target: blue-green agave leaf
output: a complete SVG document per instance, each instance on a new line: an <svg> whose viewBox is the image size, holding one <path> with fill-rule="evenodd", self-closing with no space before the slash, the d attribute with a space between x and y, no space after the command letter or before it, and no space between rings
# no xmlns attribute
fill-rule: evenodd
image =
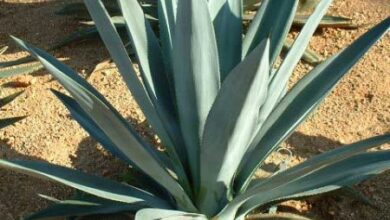
<svg viewBox="0 0 390 220"><path fill-rule="evenodd" d="M136 213L135 220L207 220L207 218L203 215L192 213L188 213L175 210L171 210L154 208L144 208L146 209L142 209Z"/></svg>
<svg viewBox="0 0 390 220"><path fill-rule="evenodd" d="M125 155L147 174L167 189L175 198L179 204L192 208L188 197L181 187L171 175L164 169L169 166L169 162L162 154L158 154L148 143L144 141L122 116L118 113L116 109L109 104L107 100L73 70L38 48L33 47L16 38L15 41L23 48L28 51L40 61L45 67L72 95L80 106L95 122L121 151Z"/></svg>
<svg viewBox="0 0 390 220"><path fill-rule="evenodd" d="M173 50L175 91L177 98L177 105L180 121L181 129L186 145L188 158L190 166L195 189L199 187L199 165L200 145L206 118L217 94L220 86L220 78L217 48L214 31L208 8L208 4L206 0L185 0L178 2Z"/></svg>
<svg viewBox="0 0 390 220"><path fill-rule="evenodd" d="M268 107L260 110L259 128L275 106L287 83L297 64L304 53L307 46L311 37L315 31L321 19L326 12L332 1L333 0L322 0L318 5L313 13L309 18L306 24L293 44L290 49L286 57L283 61L281 65L275 74L270 84L270 94L264 105Z"/></svg>
<svg viewBox="0 0 390 220"><path fill-rule="evenodd" d="M290 213L286 213L278 212L278 213L271 214L273 213L267 213L251 214L248 218L248 219L265 220L314 220L303 216L302 216ZM240 220L242 219L236 218L236 220ZM245 220L245 217L243 217L242 220Z"/></svg>
<svg viewBox="0 0 390 220"><path fill-rule="evenodd" d="M314 51L309 48L306 48L306 49L302 56L302 60L303 60L308 63L313 65L317 65L317 64L321 63L322 59L321 56ZM285 42L284 43L283 50L287 52L290 50L292 45L294 41L290 39L286 38Z"/></svg>
<svg viewBox="0 0 390 220"><path fill-rule="evenodd" d="M49 48L48 51L55 50L60 48L66 45L70 44L74 42L86 40L91 39L99 38L99 33L96 27L92 26L93 27L88 27L78 30L75 31L64 37ZM123 17L113 17L111 18L118 32L121 36L126 33L126 26L124 20L123 22Z"/></svg>
<svg viewBox="0 0 390 220"><path fill-rule="evenodd" d="M210 14L213 21L218 50L219 61L220 67L221 81L223 81L230 72L241 60L243 27L242 26L242 0L222 0L223 5L219 10L214 12L212 9L217 8L221 1L221 0L209 0L210 7L210 11L217 14Z"/></svg>
<svg viewBox="0 0 390 220"><path fill-rule="evenodd" d="M263 39L270 38L271 40L270 52L271 50L270 59L271 66L279 55L282 49L284 41L291 27L294 18L298 3L298 0L263 0L261 5L254 19L250 25L247 33L244 38L243 44L242 57L247 56Z"/></svg>
<svg viewBox="0 0 390 220"><path fill-rule="evenodd" d="M145 208L145 204L143 205L140 203L131 203L133 204L125 203L118 202L107 200L100 199L96 201L82 200L71 200L59 201L55 204L52 205L47 208L37 212L24 219L27 220L31 220L52 218L77 217L92 215L103 214L121 213L124 212L134 213L140 209Z"/></svg>
<svg viewBox="0 0 390 220"><path fill-rule="evenodd" d="M40 70L44 68L43 67L41 63L37 62L38 63L31 63L33 64L27 63L29 64L19 66L2 69L0 71L0 78L4 78L19 75L26 74L30 74ZM0 65L1 67L1 63Z"/></svg>
<svg viewBox="0 0 390 220"><path fill-rule="evenodd" d="M178 123L175 117L175 112L176 110L174 105L175 101L174 91L170 89L172 82L168 81L172 78L171 72L167 72L163 67L164 63L159 42L148 22L145 18L142 9L137 0L120 0L119 2L129 33L134 48L138 57L143 77L143 81L147 88L150 96L153 96L152 100L159 102L154 105L162 108L157 108L157 112L161 112L163 125L170 127L166 128L173 134L178 134ZM175 150L171 150L173 153L178 152L182 162L186 160L185 150L182 146L183 144L179 135L175 135L172 139L172 143L165 143L176 147ZM177 155L172 156L177 158Z"/></svg>
<svg viewBox="0 0 390 220"><path fill-rule="evenodd" d="M52 180L99 197L114 201L129 203L141 203L153 207L167 208L172 206L165 201L147 192L132 186L122 184L96 176L91 175L72 169L46 163L30 161L26 161L16 160L12 161L0 160L0 166L6 168L29 175L41 178Z"/></svg>
<svg viewBox="0 0 390 220"><path fill-rule="evenodd" d="M390 24L390 18L387 18L369 31L357 40L350 46L326 61L315 68L306 76L295 85L289 93L285 96L265 122L263 126L253 139L252 145L254 148L249 150L247 154L247 158L243 160L244 164L237 178L236 187L243 189L248 183L253 173L256 169L279 144L289 136L294 130L318 105L337 83L353 66L364 54L369 48L373 45L388 31Z"/></svg>
<svg viewBox="0 0 390 220"><path fill-rule="evenodd" d="M129 165L135 164L127 157L122 152L111 140L97 124L88 115L80 106L75 100L68 96L64 94L54 90L51 91L57 96L70 112L72 116L91 136L97 141L102 144L103 147L111 153Z"/></svg>
<svg viewBox="0 0 390 220"><path fill-rule="evenodd" d="M314 168L324 166L328 164L337 162L360 153L361 152L380 145L390 142L390 133L385 135L377 136L344 146L318 155L307 160L303 163L289 169L282 174L287 175L292 174L295 172ZM312 191L305 192L287 197L288 198L294 198L312 195L319 194L330 190L327 186L325 189L316 189ZM255 187L256 185L260 185L266 182L264 180L252 185L250 189ZM276 177L273 177L274 181L278 181ZM278 179L283 178L283 175L280 175Z"/></svg>
<svg viewBox="0 0 390 220"><path fill-rule="evenodd" d="M330 192L334 192L336 195L345 196L357 201L361 202L374 208L376 207L370 199L368 198L362 193L356 189L350 186L345 186L341 188L333 186L327 186L325 187L319 188L312 190L305 191L303 192L278 199L277 202L285 201L290 200L299 200L310 197L317 196ZM368 175L366 179L370 178L373 175Z"/></svg>
<svg viewBox="0 0 390 220"><path fill-rule="evenodd" d="M136 0L119 0L118 2L123 14L132 44L137 56L141 69L143 81L148 92L149 96L153 96L164 106L167 111L171 113L175 111L173 104L174 103L172 99L168 79L169 79L168 74L163 67L164 63L159 42L154 33L149 23L146 19L143 11L138 1Z"/></svg>
<svg viewBox="0 0 390 220"><path fill-rule="evenodd" d="M75 100L68 96L55 90L51 90L62 102L67 108L70 112L72 116L86 131L108 151L120 159L127 164L131 165L133 169L135 169L143 174L142 170L132 161L128 157L122 153L120 149L111 141L110 137L106 135L102 129L96 124L80 106ZM166 196L164 191L158 183L146 175L137 175L137 181L140 182L143 188L156 195L162 195L162 198Z"/></svg>
<svg viewBox="0 0 390 220"><path fill-rule="evenodd" d="M86 0L85 3L90 12L92 17L93 17L102 39L108 49L120 72L124 78L127 85L152 126L163 140L168 142L167 135L164 135L165 131L161 121L153 105L151 98L148 94L146 89L137 77L137 75L133 67L133 65L122 42L120 37L116 30L114 25L111 20L101 1L96 1Z"/></svg>
<svg viewBox="0 0 390 220"><path fill-rule="evenodd" d="M253 130L257 122L258 110L266 98L269 73L269 41L267 38L254 50L235 68L232 71L223 83L219 93L211 109L206 122L201 151L200 163L201 169L201 185L199 207L204 214L211 215L216 214L220 203L227 200L226 196L231 185L232 179L244 154L251 139Z"/></svg>
<svg viewBox="0 0 390 220"><path fill-rule="evenodd" d="M1 47L0 50L0 55L4 54L8 49L8 46L3 46L5 47Z"/></svg>
<svg viewBox="0 0 390 220"><path fill-rule="evenodd" d="M326 166L319 167L315 166L307 169L303 169L299 172L288 173L289 174L283 172L275 176L276 180L280 176L284 176L275 181L272 176L268 181L248 191L244 194L242 196L246 201L241 208L239 215L245 215L258 206L263 205L272 201L292 195L296 195L303 192L312 191L320 188L324 192L332 191L340 188L358 183L372 176L380 173L390 168L390 151L386 151L382 152L372 152L359 154ZM241 199L237 197L237 201Z"/></svg>
<svg viewBox="0 0 390 220"><path fill-rule="evenodd" d="M16 60L4 62L0 62L0 68L3 68L10 67L22 64L25 64L30 62L35 61L33 57L29 56L25 57L24 57Z"/></svg>
<svg viewBox="0 0 390 220"><path fill-rule="evenodd" d="M189 192L189 184L182 165L178 157L176 150L182 150L180 131L176 122L161 104L157 97L148 93L148 89L141 83L136 74L133 65L113 24L109 17L108 12L106 11L102 2L94 0L85 0L86 5L94 20L98 29L102 39L104 42L124 79L140 107L153 128L159 136L166 147L173 166L173 168L186 191Z"/></svg>
<svg viewBox="0 0 390 220"><path fill-rule="evenodd" d="M222 219L232 219L231 216L236 215L237 218L243 218L250 211L259 206L293 195L317 189L321 189L324 192L335 190L345 186L353 185L362 181L373 175L378 174L390 168L390 150L385 152L363 153L352 156L332 163L330 160L328 164L308 167L304 163L297 165L298 168L292 168L271 177L248 190L244 193L239 195L224 208L218 216ZM301 169L298 166L304 166L305 168Z"/></svg>
<svg viewBox="0 0 390 220"><path fill-rule="evenodd" d="M158 6L158 11L159 23L160 39L162 46L164 57L165 65L167 73L173 73L172 58L173 42L175 31L176 18L177 0L160 0L157 2ZM172 91L174 91L173 80L173 76L168 75L168 79L172 87Z"/></svg>

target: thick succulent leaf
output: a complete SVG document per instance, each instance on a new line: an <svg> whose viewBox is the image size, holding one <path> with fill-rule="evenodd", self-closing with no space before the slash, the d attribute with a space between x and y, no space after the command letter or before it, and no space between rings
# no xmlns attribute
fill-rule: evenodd
<svg viewBox="0 0 390 220"><path fill-rule="evenodd" d="M330 164L339 162L349 158L371 148L390 142L390 134L374 137L354 143L344 147L337 148L309 159L303 163L291 168L286 171L281 175L271 177L275 184L276 183L284 181L285 179L294 175L298 176L305 172L309 172L311 170L319 169ZM298 193L281 198L283 200L290 199L311 196L321 194L335 189L337 188L331 188L334 186L327 186L325 187ZM251 186L250 190L257 187L267 183L268 179L256 183Z"/></svg>
<svg viewBox="0 0 390 220"><path fill-rule="evenodd" d="M141 75L144 83L150 96L154 96L165 108L169 112L174 112L175 110L173 104L173 97L171 93L168 79L170 78L164 68L161 68L164 64L159 42L154 33L149 23L146 19L141 7L137 0L119 0L119 5L122 11L133 47L136 53L141 69Z"/></svg>
<svg viewBox="0 0 390 220"><path fill-rule="evenodd" d="M12 76L20 75L25 74L30 74L40 70L44 68L43 67L41 63L37 62L38 63L29 64L3 69L0 70L0 78L4 78ZM1 67L1 63L0 65Z"/></svg>
<svg viewBox="0 0 390 220"><path fill-rule="evenodd" d="M219 61L220 67L221 81L223 81L233 68L241 61L242 43L242 36L243 32L242 23L242 0L222 0L224 3L223 5L215 15L211 13L211 17L213 21L218 50ZM209 1L210 9L219 7L215 5L220 4L221 0L212 0Z"/></svg>
<svg viewBox="0 0 390 220"><path fill-rule="evenodd" d="M106 135L102 129L96 124L80 106L75 100L68 96L55 90L51 90L62 102L67 108L70 112L72 116L86 131L108 151L120 159L127 164L131 165L133 169L141 172L144 174L140 168L132 161L128 157L122 153L120 149L111 141L110 137ZM140 182L143 188L161 197L166 197L165 192L157 182L146 175L137 175L137 182Z"/></svg>
<svg viewBox="0 0 390 220"><path fill-rule="evenodd" d="M203 213L211 216L217 212L221 202L227 200L226 196L230 187L232 179L252 137L252 132L257 122L258 111L267 96L267 90L269 71L269 41L267 38L254 50L235 68L232 71L223 83L220 91L211 109L206 122L201 151L200 163L201 167L201 185L199 207Z"/></svg>
<svg viewBox="0 0 390 220"><path fill-rule="evenodd" d="M333 0L322 0L316 9L310 17L308 21L291 47L286 57L272 79L269 89L270 94L267 99L264 105L266 107L262 109L259 114L259 125L257 130L259 130L269 115L277 104L278 103L278 99L281 95L296 65L299 61L304 53L310 39L322 17L326 12L332 1Z"/></svg>
<svg viewBox="0 0 390 220"><path fill-rule="evenodd" d="M221 219L226 214L231 215L241 208L237 216L244 216L250 211L258 206L266 204L275 200L311 190L314 190L319 188L328 189L323 191L329 191L361 182L369 177L380 173L390 168L390 150L383 152L375 152L358 154L349 158L326 165L322 166L314 166L308 167L303 162L304 169L297 168L292 171L288 170L280 173L272 177L255 187L236 197L220 214Z"/></svg>
<svg viewBox="0 0 390 220"><path fill-rule="evenodd" d="M0 166L6 168L29 175L35 176L41 178L52 180L99 197L115 201L127 203L141 203L153 207L167 208L171 206L166 201L162 200L147 192L129 185L122 184L99 177L83 173L79 171L59 166L46 163L30 161L22 161L18 160L12 161L0 160Z"/></svg>
<svg viewBox="0 0 390 220"><path fill-rule="evenodd" d="M111 20L101 1L91 0L85 0L86 5L92 16L100 33L101 37L104 42L124 79L140 107L153 128L159 136L167 149L167 151L173 165L173 168L177 175L180 182L187 192L189 192L189 184L182 165L177 155L176 150L182 150L183 145L181 140L180 131L176 122L162 105L156 97L148 94L147 90L137 77L131 61Z"/></svg>
<svg viewBox="0 0 390 220"><path fill-rule="evenodd" d="M154 108L151 98L154 98L148 96L146 89L143 85L138 79L132 63L130 59L127 54L126 50L116 30L114 25L110 19L107 12L104 7L101 1L92 1L86 0L85 2L92 16L93 17L102 39L110 53L111 56L115 62L120 72L124 78L127 85L151 124L158 134L163 137L163 135L159 133L163 131L163 127L157 113Z"/></svg>
<svg viewBox="0 0 390 220"><path fill-rule="evenodd" d="M173 48L174 62L174 72L175 90L177 98L177 105L182 133L186 144L188 157L195 189L199 187L199 166L200 144L202 137L206 118L217 94L220 86L220 80L217 48L213 26L209 13L207 2L206 0L186 0L178 2L176 28Z"/></svg>
<svg viewBox="0 0 390 220"><path fill-rule="evenodd" d="M24 57L16 60L4 62L0 62L0 68L3 68L10 67L22 64L25 64L36 60L33 57L29 56L26 57Z"/></svg>
<svg viewBox="0 0 390 220"><path fill-rule="evenodd" d="M66 45L70 44L74 42L87 40L97 38L99 37L99 33L96 27L92 26L93 27L89 27L81 29L71 33L68 35L64 37L49 48L49 50L55 50L60 48ZM126 33L126 27L124 21L116 23L113 21L118 32L121 36ZM116 18L118 17L113 17Z"/></svg>
<svg viewBox="0 0 390 220"><path fill-rule="evenodd" d="M177 4L177 0L159 0L157 4L158 4L158 12L160 37L161 42L163 51L166 69L167 73L173 73L172 58L173 42L175 30ZM172 87L172 91L174 91L173 80L172 75L169 79L170 84Z"/></svg>
<svg viewBox="0 0 390 220"><path fill-rule="evenodd" d="M22 94L23 94L24 91L20 91L0 99L0 108L1 108L8 104L18 97Z"/></svg>
<svg viewBox="0 0 390 220"><path fill-rule="evenodd" d="M246 218L244 219L251 220L312 220L306 217L290 213L278 213L272 214L266 213L263 213L259 214L250 215Z"/></svg>
<svg viewBox="0 0 390 220"><path fill-rule="evenodd" d="M242 185L247 185L253 173L256 169L275 148L292 133L294 129L298 126L331 90L337 83L353 66L375 42L381 38L381 36L387 32L390 25L390 18L388 18L369 31L347 48L313 69L310 73L297 83L289 93L285 97L267 119L263 126L257 134L252 142L253 150L249 149L245 164L238 177L237 186L242 189ZM325 1L321 1L321 4Z"/></svg>
<svg viewBox="0 0 390 220"><path fill-rule="evenodd" d="M147 174L163 186L174 196L178 203L191 207L188 197L182 188L170 174L166 171L165 167L169 166L169 162L163 156L163 154L157 154L155 150L146 142L136 132L116 110L116 109L109 104L107 100L73 70L38 48L35 48L26 44L22 40L15 39L16 42L23 48L39 59L48 71L52 73L55 78L70 92L82 109L87 113L121 151L127 157L132 161Z"/></svg>
<svg viewBox="0 0 390 220"><path fill-rule="evenodd" d="M111 22L113 23L115 27L125 27L126 25L125 19L124 19L123 15L118 15L120 16L116 16L110 17ZM88 25L96 26L95 22L92 20L90 21L84 21L80 22L81 24Z"/></svg>
<svg viewBox="0 0 390 220"><path fill-rule="evenodd" d="M318 64L322 61L321 56L314 51L309 48L306 48L306 49L302 56L302 60L303 60L308 63L314 65ZM283 50L287 52L290 50L293 43L293 40L291 40L287 38L284 43L283 48Z"/></svg>
<svg viewBox="0 0 390 220"><path fill-rule="evenodd" d="M145 205L134 203L133 204L116 202L108 200L99 199L98 201L69 200L61 201L31 215L24 220L31 220L52 218L77 217L92 215L103 214L108 214L126 212L135 213L136 211L145 207Z"/></svg>
<svg viewBox="0 0 390 220"><path fill-rule="evenodd" d="M192 213L188 213L175 210L160 209L152 208L144 208L146 209L142 209L136 213L135 220L207 220L207 218L203 215Z"/></svg>
<svg viewBox="0 0 390 220"><path fill-rule="evenodd" d="M0 50L0 55L4 54L8 49L8 46L3 46L5 47L1 47Z"/></svg>
<svg viewBox="0 0 390 220"><path fill-rule="evenodd" d="M111 140L97 124L88 115L80 106L75 100L68 96L55 90L51 90L61 101L67 108L70 112L73 118L97 141L102 144L103 147L111 153L126 163L130 165L134 164L129 158L125 156L122 152Z"/></svg>
<svg viewBox="0 0 390 220"><path fill-rule="evenodd" d="M10 118L0 119L0 129L1 129L14 124L26 118L26 116L21 116L23 117L14 117Z"/></svg>
<svg viewBox="0 0 390 220"><path fill-rule="evenodd" d="M157 103L154 105L161 107L156 109L163 116L162 118L164 126L170 126L169 130L174 134L178 133L178 122L175 117L176 111L174 104L176 102L173 88L172 73L165 70L164 65L164 61L158 39L156 37L149 23L145 18L141 7L137 0L120 0L119 2L133 46L136 52L141 68L144 83L149 94ZM172 144L176 147L176 151L170 150L178 153L182 161L185 162L186 158L185 150L182 146L183 144L179 135L175 135L172 141L174 143L165 143L168 144ZM177 155L172 156L177 158Z"/></svg>
<svg viewBox="0 0 390 220"><path fill-rule="evenodd" d="M355 29L359 27L360 26L352 23L352 19L344 17L330 16L325 15L322 19L320 23L318 24L318 28L338 28L351 29ZM306 24L309 17L308 15L300 15L298 10L297 13L294 18L292 26L295 27L300 28L304 26ZM252 21L254 18L256 14L243 14L243 18L241 18L245 21Z"/></svg>
<svg viewBox="0 0 390 220"><path fill-rule="evenodd" d="M211 19L214 20L217 16L218 14L222 9L227 1L228 0L208 0L209 7L209 11Z"/></svg>
<svg viewBox="0 0 390 220"><path fill-rule="evenodd" d="M368 198L362 193L353 187L349 186L346 186L338 189L332 186L326 186L328 187L319 188L312 190L307 191L292 195L282 198L277 201L278 203L283 201L292 200L299 200L304 199L310 197L316 197L326 193L331 192L329 195L345 196L354 200L361 202L366 205L376 208L375 204ZM368 174L367 179L371 177L373 175L369 175Z"/></svg>
<svg viewBox="0 0 390 220"><path fill-rule="evenodd" d="M319 24L319 27L326 28L326 27L341 28L350 29L354 29L358 28L358 26L351 23L351 19L349 18L333 16L324 16ZM294 21L293 25L298 27L302 27L303 26L307 23L308 17L307 15L296 15L294 19Z"/></svg>
<svg viewBox="0 0 390 220"><path fill-rule="evenodd" d="M279 55L282 49L284 41L292 24L296 9L297 8L298 0L263 0L261 5L254 19L250 25L247 33L244 38L243 44L243 48L242 57L247 56L263 39L270 38L271 40L270 49L271 53L270 56L271 66Z"/></svg>
<svg viewBox="0 0 390 220"><path fill-rule="evenodd" d="M258 195L244 205L246 210L244 214L248 213L259 205L265 204L267 199L270 201L270 198L277 198L278 194L281 198L301 192L313 191L316 189L321 188L325 192L332 191L349 185L356 184L366 179L382 172L390 168L390 152L377 152L373 153L368 153L357 155L313 172L286 184L277 189L272 190L265 195L260 199ZM341 172L334 172L339 169ZM264 200L264 204L260 202ZM273 182L268 184L274 184Z"/></svg>

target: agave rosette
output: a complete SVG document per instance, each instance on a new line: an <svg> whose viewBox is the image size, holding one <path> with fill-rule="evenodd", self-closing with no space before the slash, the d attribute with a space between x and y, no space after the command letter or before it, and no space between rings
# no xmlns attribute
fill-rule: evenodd
<svg viewBox="0 0 390 220"><path fill-rule="evenodd" d="M387 32L390 24L389 18L374 27L347 48L329 58L312 70L287 93L287 83L293 71L303 54L313 33L332 1L322 0L309 18L281 64L276 69L275 62L279 56L296 12L298 1L288 0L264 0L243 38L242 19L242 0L158 0L158 14L160 26L160 40L157 39L137 0L118 0L140 68L141 79L138 78L122 41L102 2L95 0L84 1L105 44L132 94L147 118L149 123L166 148L166 153L159 152L138 134L135 130L114 108L105 98L74 71L43 51L15 38L16 42L40 61L51 74L68 90L73 97L54 91L78 122L111 153L145 174L144 189L90 175L74 170L44 163L28 161L0 161L0 166L60 182L88 194L70 200L60 201L47 209L30 216L31 219L59 216L81 216L95 214L126 212L135 213L135 219L242 219L255 208L279 201L319 194L355 184L390 167L390 151L364 152L368 149L389 142L390 135L378 136L327 152L261 181L251 182L254 172L263 165L265 160L319 104L337 83L376 41Z"/></svg>

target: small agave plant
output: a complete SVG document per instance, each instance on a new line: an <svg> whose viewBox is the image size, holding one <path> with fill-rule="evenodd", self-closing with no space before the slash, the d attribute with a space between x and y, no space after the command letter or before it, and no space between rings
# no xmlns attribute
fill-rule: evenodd
<svg viewBox="0 0 390 220"><path fill-rule="evenodd" d="M70 200L60 201L47 209L32 215L30 219L64 216L80 216L123 212L134 213L137 220L161 219L243 219L252 210L282 201L320 194L355 184L383 171L390 167L390 151L366 152L366 150L390 141L390 135L378 136L326 152L260 181L253 179L255 171L262 166L267 158L321 102L337 83L376 41L389 30L390 22L389 17L362 36L351 45L314 68L287 93L287 82L332 0L321 0L282 62L276 67L275 62L279 55L297 9L298 0L264 0L244 37L242 26L242 0L159 0L160 42L155 36L137 0L118 0L140 66L141 81L137 76L126 50L102 2L97 0L84 0L97 27L104 42L131 92L146 116L149 123L164 144L165 152L159 152L138 134L134 129L103 96L74 71L43 51L15 38L16 42L40 61L69 92L73 98L54 90L54 92L80 124L111 153L144 174L142 189L129 185L86 174L75 170L39 162L16 160L12 161L0 160L0 166L63 183L86 193Z"/></svg>

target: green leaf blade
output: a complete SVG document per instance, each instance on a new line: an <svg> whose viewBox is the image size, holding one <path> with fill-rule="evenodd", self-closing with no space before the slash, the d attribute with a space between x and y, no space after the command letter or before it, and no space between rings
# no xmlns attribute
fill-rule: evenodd
<svg viewBox="0 0 390 220"><path fill-rule="evenodd" d="M166 202L144 191L134 187L117 183L113 181L86 174L79 171L55 165L48 164L40 162L28 161L21 161L17 160L13 161L0 160L0 166L3 167L30 175L55 181L80 190L96 196L110 200L127 203L142 203L147 204L153 207L157 206L170 207Z"/></svg>
<svg viewBox="0 0 390 220"><path fill-rule="evenodd" d="M375 43L388 31L390 24L390 18L387 18L361 37L350 46L338 54L329 59L315 68L306 76L301 80L293 88L283 99L274 110L255 137L253 141L255 147L252 151L248 152L248 156L246 164L238 178L239 180L238 186L247 185L253 173L256 169L275 148L277 146L290 135L293 130L312 112L337 83L343 77L374 43Z"/></svg>
<svg viewBox="0 0 390 220"><path fill-rule="evenodd" d="M157 98L153 95L149 94L147 86L144 86L137 77L133 65L113 24L109 17L108 13L101 1L91 0L85 0L86 5L94 20L101 36L101 37L109 51L111 56L116 63L119 70L137 102L153 128L161 139L167 149L174 170L178 176L180 181L187 192L190 192L188 180L182 163L185 163L182 140L178 123L168 112ZM181 158L179 158L178 153L180 153Z"/></svg>
<svg viewBox="0 0 390 220"><path fill-rule="evenodd" d="M158 154L155 149L142 139L136 132L116 110L116 109L109 104L105 98L75 72L71 69L43 51L29 45L18 39L14 40L24 49L28 51L33 55L38 58L45 67L72 95L80 106L111 139L116 146L120 149L122 153L131 160L148 175L165 188L175 197L180 204L191 210L193 207L187 195L181 187L171 175L165 169L170 166L170 162L162 154Z"/></svg>
<svg viewBox="0 0 390 220"><path fill-rule="evenodd" d="M259 109L267 95L267 91L269 68L269 39L262 42L246 59L235 68L231 72L222 85L221 89L213 105L206 122L203 142L201 148L201 189L199 201L200 210L212 217L218 210L218 205L222 202L227 200L226 196L231 185L233 177L251 139L253 130L256 124ZM241 88L237 92L236 88Z"/></svg>
<svg viewBox="0 0 390 220"><path fill-rule="evenodd" d="M134 50L135 49L141 69L141 73L143 80L143 82L148 90L149 96L154 96L156 100L159 100L166 110L171 113L175 111L173 104L173 100L171 96L170 88L168 80L170 78L164 68L161 68L164 64L160 47L159 42L154 33L148 21L146 20L145 15L138 1L136 0L119 0L119 5L121 9Z"/></svg>
<svg viewBox="0 0 390 220"><path fill-rule="evenodd" d="M298 0L264 0L261 4L260 8L251 24L250 23L249 29L245 37L244 36L242 57L244 57L258 45L263 39L270 38L271 42L270 51L271 51L270 60L272 66L276 59L279 55L282 49L284 40L285 39L292 24L296 9L298 4Z"/></svg>
<svg viewBox="0 0 390 220"><path fill-rule="evenodd" d="M225 0L225 2L216 15L212 18L214 26L218 49L218 53L220 66L221 81L223 81L233 68L241 61L242 41L243 28L242 25L242 0ZM209 1L210 8L217 8L217 6L213 6L213 4L218 4L218 1Z"/></svg>
<svg viewBox="0 0 390 220"><path fill-rule="evenodd" d="M174 72L175 90L177 98L177 104L182 132L185 142L192 175L192 179L197 189L199 185L199 157L200 143L206 118L219 89L220 85L220 79L217 47L212 22L210 17L206 0L187 0L178 2L175 38L173 47L174 63Z"/></svg>

